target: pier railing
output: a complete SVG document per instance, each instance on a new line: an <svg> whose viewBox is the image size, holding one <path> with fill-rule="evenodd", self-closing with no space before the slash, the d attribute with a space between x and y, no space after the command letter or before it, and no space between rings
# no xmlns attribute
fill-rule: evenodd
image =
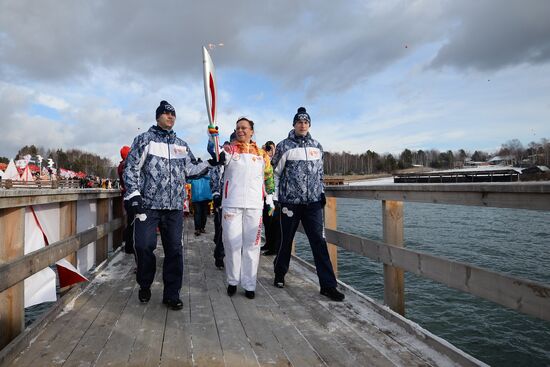
<svg viewBox="0 0 550 367"><path fill-rule="evenodd" d="M95 241L95 264L87 264L91 266L96 265L107 259L109 248L108 235L112 233L112 248L117 248L122 242L123 207L120 190L90 189L35 189L0 190L0 350L24 330L24 280L39 271L54 264L60 259L67 258L76 268L77 262L77 251ZM59 214L59 241L24 255L26 215L26 208L31 207L37 210L44 204L52 204ZM94 204L94 211L87 215L95 215L95 226L77 233L77 220L78 204L81 200Z"/></svg>
<svg viewBox="0 0 550 367"><path fill-rule="evenodd" d="M0 180L0 188L11 189L29 189L33 188L40 189L50 188L54 189L69 188L80 188L80 181L75 179L46 180L42 180L38 179L34 181L16 181L8 179L9 180Z"/></svg>
<svg viewBox="0 0 550 367"><path fill-rule="evenodd" d="M407 271L527 314L550 321L550 286L485 269L480 267L435 256L403 247L404 233L403 208L405 202L463 205L550 211L550 183L528 183L494 184L400 184L374 186L330 186L326 188L327 200L326 212L327 240L331 244L331 255L336 266L336 246L373 259L384 264L384 302L395 311L405 315L403 271ZM112 232L114 249L122 243L121 232L123 211L119 190L77 189L54 190L29 189L25 190L0 190L0 349L24 330L24 318L23 281L28 277L53 264L58 260L69 256L75 266L76 251L95 241L96 265L107 259L108 249L107 235ZM336 230L336 198L349 198L381 201L383 224L383 241L376 241ZM25 212L27 207L51 204L59 205L60 240L24 256ZM77 233L77 205L79 201L95 202L97 226Z"/></svg>
<svg viewBox="0 0 550 367"><path fill-rule="evenodd" d="M372 186L326 186L327 204L325 210L326 235L333 266L337 265L337 246L384 264L384 303L400 314L405 315L404 280L403 272L408 271L422 277L436 281L450 287L494 302L511 309L542 319L550 321L550 285L520 278L452 260L409 249L403 248L404 232L403 210L404 202L411 202L509 208L550 211L550 183L536 183L453 184L399 184ZM336 198L346 198L376 200L381 201L383 229L383 241L376 241L336 230Z"/></svg>

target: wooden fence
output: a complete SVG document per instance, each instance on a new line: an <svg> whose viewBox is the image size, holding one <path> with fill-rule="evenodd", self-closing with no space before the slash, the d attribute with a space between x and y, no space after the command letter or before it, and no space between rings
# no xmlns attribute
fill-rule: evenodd
<svg viewBox="0 0 550 367"><path fill-rule="evenodd" d="M404 288L403 272L408 271L451 287L494 302L514 310L545 320L550 321L550 285L540 283L492 271L472 265L451 260L404 248L403 202L412 202L509 208L550 211L550 183L534 183L468 184L402 184L371 186L335 186L326 188L327 204L325 209L326 223L326 237L329 244L329 251L335 268L337 263L337 246L384 264L384 303L400 314L405 315ZM336 230L336 198L347 198L377 200L382 201L383 242L371 240Z"/></svg>
<svg viewBox="0 0 550 367"><path fill-rule="evenodd" d="M545 320L550 321L550 286L412 250L403 247L403 211L404 201L441 204L482 206L550 211L550 183L515 183L511 184L399 184L379 186L349 186L343 185L327 187L326 226L327 241L332 244L330 250L334 265L338 264L336 246L384 263L384 302L394 310L405 315L403 271L407 271L474 295L487 299L507 307ZM123 240L121 231L123 211L119 190L91 189L82 190L76 189L52 190L27 189L23 190L0 190L0 349L21 332L24 326L23 280L31 275L65 257L74 255L77 250L92 242L96 241L96 262L100 264L107 256L107 234L113 232L113 247L119 246ZM381 201L383 220L383 242L371 240L336 230L337 197ZM60 207L60 230L61 240L37 251L23 255L25 206L58 203ZM97 226L76 234L76 205L79 200L97 200ZM109 221L109 200L113 200L113 220Z"/></svg>
<svg viewBox="0 0 550 367"><path fill-rule="evenodd" d="M90 189L36 189L0 190L0 350L24 330L24 280L28 277L64 258L76 265L76 251L96 241L95 253L96 265L108 258L108 234L113 232L113 249L121 245L122 239L123 210L120 190ZM59 203L60 240L36 251L24 255L25 213L26 206ZM96 200L96 227L77 233L77 202L81 200ZM109 221L110 209L113 219Z"/></svg>
<svg viewBox="0 0 550 367"><path fill-rule="evenodd" d="M41 189L50 188L54 189L61 188L80 188L80 180L76 179L45 180L25 181L16 181L8 179L9 180L0 180L0 188L11 189Z"/></svg>

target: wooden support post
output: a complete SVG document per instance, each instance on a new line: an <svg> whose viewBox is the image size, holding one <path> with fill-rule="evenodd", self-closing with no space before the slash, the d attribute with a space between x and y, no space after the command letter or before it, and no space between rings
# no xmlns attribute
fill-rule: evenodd
<svg viewBox="0 0 550 367"><path fill-rule="evenodd" d="M97 220L96 225L100 225L109 221L109 199L97 199ZM100 239L96 240L96 265L102 262L107 259L108 251L108 235L106 235Z"/></svg>
<svg viewBox="0 0 550 367"><path fill-rule="evenodd" d="M22 281L0 293L0 350L4 347L12 340L24 330L24 282ZM24 255L25 207L15 208L0 209L0 263L16 259Z"/></svg>
<svg viewBox="0 0 550 367"><path fill-rule="evenodd" d="M123 208L123 197L113 198L113 219L122 218L123 226L113 232L113 249L115 249L122 245L123 239L123 233L125 226L126 221L125 214Z"/></svg>
<svg viewBox="0 0 550 367"><path fill-rule="evenodd" d="M77 201L69 201L67 202L60 202L60 240L67 238L76 234L77 222ZM77 253L75 252L64 258L74 266L77 267ZM60 288L60 293L64 294L72 288L70 286Z"/></svg>
<svg viewBox="0 0 550 367"><path fill-rule="evenodd" d="M403 223L403 202L399 201L382 200L383 222L383 241L394 246L403 247L404 230ZM394 267L390 265L384 264L384 303L393 310L404 316L405 314L404 289L404 273L402 269Z"/></svg>
<svg viewBox="0 0 550 367"><path fill-rule="evenodd" d="M326 197L326 205L324 210L325 220L325 228L336 230L337 226L337 202L335 197ZM338 266L337 247L333 244L327 243L328 251L335 275L338 277Z"/></svg>
<svg viewBox="0 0 550 367"><path fill-rule="evenodd" d="M61 240L76 234L77 214L77 201L69 201L60 203L60 240ZM76 253L70 255L65 258L69 262L76 267L77 265L77 258Z"/></svg>

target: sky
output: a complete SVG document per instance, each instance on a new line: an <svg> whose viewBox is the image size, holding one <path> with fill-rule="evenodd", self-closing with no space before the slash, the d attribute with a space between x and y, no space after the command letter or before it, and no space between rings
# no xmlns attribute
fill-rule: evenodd
<svg viewBox="0 0 550 367"><path fill-rule="evenodd" d="M207 121L202 72L202 46L213 45L210 51L215 67L218 96L218 123L222 140L228 139L238 117L245 116L255 121L255 140L259 143L283 140L292 128L292 119L298 107L305 106L312 119L310 134L322 144L325 151L360 153L370 150L398 155L404 148L494 152L508 140L519 139L524 145L550 136L550 2L546 0L503 1L499 0L464 0L458 1L386 0L382 1L282 0L197 1L93 0L0 0L0 156L13 158L21 146L34 144L45 148L82 149L119 162L119 150L155 123L155 110L161 100L170 102L177 110L176 135L187 141L196 157L206 157Z"/></svg>

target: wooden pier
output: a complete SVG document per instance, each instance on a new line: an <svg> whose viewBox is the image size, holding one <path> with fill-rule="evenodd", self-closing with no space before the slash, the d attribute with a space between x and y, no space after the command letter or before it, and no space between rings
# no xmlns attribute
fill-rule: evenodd
<svg viewBox="0 0 550 367"><path fill-rule="evenodd" d="M224 272L214 268L212 236L192 237L190 220L186 220L184 287L181 291L185 309L173 312L162 305L160 280L153 288L153 297L147 305L137 301L133 257L119 252L123 215L120 194L117 190L79 189L54 189L0 190L0 366L48 366L53 365L86 366L265 366L421 366L484 365L482 363L405 318L403 272L407 271L543 320L550 320L550 285L537 282L404 248L403 205L407 202L480 206L550 211L550 183L499 184L403 184L372 186L327 186L326 232L333 264L337 267L338 247L375 260L384 264L384 306L340 283L347 300L342 303L332 302L319 294L316 274L311 266L296 258L292 262L285 289L272 287L272 257L261 257L256 299L246 299L241 290L233 298L227 297ZM76 251L94 253L93 281L73 287L40 319L24 329L24 280L67 256L76 266ZM383 241L377 241L338 231L336 217L338 197L381 201ZM38 209L43 205L56 208L59 219L58 240L39 250L24 255L25 213L31 205ZM83 207L92 223L76 223ZM159 266L163 260L159 251Z"/></svg>
<svg viewBox="0 0 550 367"><path fill-rule="evenodd" d="M213 228L209 225L208 234L196 237L191 234L191 220L187 220L185 248L185 276L181 295L185 307L180 311L173 311L162 305L162 248L159 238L157 276L152 288L152 300L144 305L137 298L133 256L119 251L89 285L75 289L62 307L49 312L27 346L21 346L8 365L13 366L297 366L401 366L476 365L476 361L404 319L394 322L383 315L391 312L373 304L371 300L349 289L345 289L347 300L342 303L333 302L319 294L316 276L309 268L295 261L287 278L287 287L280 289L272 285L272 256L262 257L256 299L248 300L241 289L232 297L227 297L224 271L214 267L212 238Z"/></svg>

